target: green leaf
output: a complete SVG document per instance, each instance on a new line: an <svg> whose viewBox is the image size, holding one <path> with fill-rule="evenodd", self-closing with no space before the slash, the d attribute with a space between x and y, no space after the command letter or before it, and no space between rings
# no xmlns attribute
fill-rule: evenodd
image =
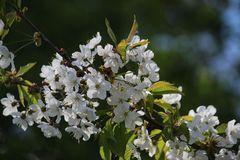
<svg viewBox="0 0 240 160"><path fill-rule="evenodd" d="M21 67L20 68L16 75L18 77L24 75L26 73L37 64L35 63L30 63L26 65Z"/></svg>
<svg viewBox="0 0 240 160"><path fill-rule="evenodd" d="M99 150L100 155L103 160L111 160L112 158L111 159L112 155L111 150L110 149L106 147L100 146L100 152Z"/></svg>
<svg viewBox="0 0 240 160"><path fill-rule="evenodd" d="M128 141L126 145L126 149L124 155L124 160L130 160L132 156L132 150L129 145L130 144L132 144L134 140L137 136L137 135L133 133L129 138Z"/></svg>
<svg viewBox="0 0 240 160"><path fill-rule="evenodd" d="M112 155L111 148L108 141L108 137L112 137L113 136L112 127L111 120L108 120L105 125L102 132L101 132L99 140L100 150L100 155L103 160L110 160L112 159Z"/></svg>
<svg viewBox="0 0 240 160"><path fill-rule="evenodd" d="M0 18L2 19L4 15L5 8L6 0L1 0L0 3L0 15L1 17Z"/></svg>
<svg viewBox="0 0 240 160"><path fill-rule="evenodd" d="M151 138L161 134L163 132L159 129L155 129L151 131L150 136Z"/></svg>
<svg viewBox="0 0 240 160"><path fill-rule="evenodd" d="M6 73L5 69L0 68L0 76L6 75L4 74Z"/></svg>
<svg viewBox="0 0 240 160"><path fill-rule="evenodd" d="M126 160L130 160L132 155L132 149L130 148L131 147L127 145L126 148L123 159L121 156L122 159Z"/></svg>
<svg viewBox="0 0 240 160"><path fill-rule="evenodd" d="M5 75L5 70L1 69L0 70L0 84L4 84L8 82L9 80L9 76Z"/></svg>
<svg viewBox="0 0 240 160"><path fill-rule="evenodd" d="M22 0L16 0L17 7L20 8L21 8L22 2Z"/></svg>
<svg viewBox="0 0 240 160"><path fill-rule="evenodd" d="M131 30L127 38L128 39L125 39L121 40L119 44L117 45L116 49L119 54L120 54L121 58L125 63L126 59L126 49L129 44L131 41L134 35L137 33L138 29L138 24L134 15L134 20L133 24L131 28ZM136 46L140 45L141 44L137 44ZM142 43L144 43L143 41Z"/></svg>
<svg viewBox="0 0 240 160"><path fill-rule="evenodd" d="M6 21L6 25L9 27L11 27L15 20L16 20L17 16L16 11L11 11L13 12L9 12L5 15Z"/></svg>
<svg viewBox="0 0 240 160"><path fill-rule="evenodd" d="M155 155L155 159L158 160L164 160L165 155L164 151L165 147L165 143L163 139L161 137L157 142L157 150Z"/></svg>
<svg viewBox="0 0 240 160"><path fill-rule="evenodd" d="M177 134L179 135L183 135L189 140L190 137L188 128L186 123L180 123L182 124L178 127Z"/></svg>
<svg viewBox="0 0 240 160"><path fill-rule="evenodd" d="M163 111L173 111L173 107L169 104L164 101L165 100L159 99L155 99L154 101L154 105L155 104L163 109L165 110Z"/></svg>
<svg viewBox="0 0 240 160"><path fill-rule="evenodd" d="M225 123L223 123L219 125L216 129L218 132L218 134L224 134L227 127L227 124Z"/></svg>
<svg viewBox="0 0 240 160"><path fill-rule="evenodd" d="M23 87L22 89L21 85L17 85L19 96L21 104L25 107L24 98Z"/></svg>
<svg viewBox="0 0 240 160"><path fill-rule="evenodd" d="M149 112L150 116L152 116L153 112L153 105L154 99L152 95L150 94L148 94L148 95L144 100L145 107L148 112Z"/></svg>
<svg viewBox="0 0 240 160"><path fill-rule="evenodd" d="M168 82L164 81L160 81L155 83L149 88L148 87L148 92L149 90L152 94L157 95L168 94L175 93L182 94L182 92L176 87L172 84Z"/></svg>
<svg viewBox="0 0 240 160"><path fill-rule="evenodd" d="M193 117L188 115L184 115L186 116L182 116L181 119L185 121L192 121Z"/></svg>
<svg viewBox="0 0 240 160"><path fill-rule="evenodd" d="M131 45L130 48L130 49L134 49L134 48L145 45L149 43L151 43L147 40L143 40L139 42Z"/></svg>
<svg viewBox="0 0 240 160"><path fill-rule="evenodd" d="M126 40L121 40L121 42L117 45L116 49L119 54L120 54L121 58L125 63L126 59L126 50L128 43L127 44Z"/></svg>
<svg viewBox="0 0 240 160"><path fill-rule="evenodd" d="M127 143L128 143L128 141L132 134L132 132L127 129L126 128L124 123L120 123L120 124L115 125L114 130L114 136L116 140L116 144L115 146L111 146L113 147L112 149L113 153L114 153L120 157L124 157L125 152Z"/></svg>
<svg viewBox="0 0 240 160"><path fill-rule="evenodd" d="M21 85L16 86L18 87L18 91L21 104L24 106L26 105L25 103L26 101L28 105L33 104L39 103L38 102L38 100L42 98L41 97L40 93L36 93L32 94L29 92L29 87L27 86ZM29 81L25 80L24 82L28 84L28 85L32 85L34 84Z"/></svg>
<svg viewBox="0 0 240 160"><path fill-rule="evenodd" d="M138 29L138 24L136 20L136 18L134 15L134 22L133 22L131 30L126 41L128 43L132 40L133 36L137 33Z"/></svg>
<svg viewBox="0 0 240 160"><path fill-rule="evenodd" d="M165 123L169 121L169 115L163 112L159 112L158 114L162 117L163 121L163 123Z"/></svg>
<svg viewBox="0 0 240 160"><path fill-rule="evenodd" d="M2 41L7 35L9 33L9 29L4 29L2 33L0 34L1 38Z"/></svg>
<svg viewBox="0 0 240 160"><path fill-rule="evenodd" d="M105 22L107 29L108 34L111 39L114 43L116 46L117 44L117 40L115 35L113 31L107 18L105 18Z"/></svg>
<svg viewBox="0 0 240 160"><path fill-rule="evenodd" d="M108 120L105 125L101 134L100 135L99 143L100 145L100 154L103 159L107 159L111 158L112 153L113 153L119 157L126 159L128 159L130 153L130 158L131 156L130 148L128 146L130 139L133 140L133 132L126 129L124 123L123 123L112 125L111 120Z"/></svg>

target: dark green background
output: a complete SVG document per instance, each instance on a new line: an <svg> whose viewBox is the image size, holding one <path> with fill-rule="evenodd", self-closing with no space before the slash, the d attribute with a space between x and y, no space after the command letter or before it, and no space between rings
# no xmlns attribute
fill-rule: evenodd
<svg viewBox="0 0 240 160"><path fill-rule="evenodd" d="M57 45L64 48L70 53L78 50L78 45L84 43L99 31L103 38L103 45L110 41L106 29L104 21L106 16L109 20L112 27L116 33L118 40L126 37L129 31L135 14L139 25L139 33L142 38L147 38L152 42L149 46L155 53L155 60L160 67L160 74L161 80L165 80L182 86L185 94L182 101L182 114L187 114L190 109L194 109L198 106L211 104L215 106L218 110L217 114L223 122L237 117L236 110L239 96L232 91L224 82L220 82L218 78L212 74L207 64L211 57L219 53L215 51L209 55L201 52L193 53L177 47L167 51L163 51L155 41L158 35L165 33L177 37L180 35L193 36L201 32L206 31L212 34L216 40L217 44L217 50L220 50L222 42L221 36L222 24L220 19L221 11L218 7L225 7L228 1L219 1L217 6L202 1L178 0L89 0L85 1L79 0L44 0L34 1L26 0L23 4L29 8L27 15L32 21L36 25ZM29 129L25 132L13 125L10 117L4 117L0 115L0 159L53 160L77 159L90 160L100 159L98 152L98 142L94 137L88 142L78 142L64 132L61 141L55 138L49 139L45 138L39 129L35 127ZM50 49L44 44L38 49L33 44L27 47L18 52L15 60L18 67L29 62L38 62L38 65L26 75L26 79L36 82L40 82L39 73L42 64L47 64L51 61L54 51ZM31 35L34 34L30 27L23 22L14 24L14 28L3 42L13 51L25 43L12 44L12 42L28 38L20 32ZM0 93L1 97L5 96L7 90L2 86ZM12 93L16 89L11 89Z"/></svg>

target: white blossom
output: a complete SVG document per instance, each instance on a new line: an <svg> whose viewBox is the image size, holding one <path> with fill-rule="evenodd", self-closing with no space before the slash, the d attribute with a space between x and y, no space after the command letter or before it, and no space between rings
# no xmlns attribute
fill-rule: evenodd
<svg viewBox="0 0 240 160"><path fill-rule="evenodd" d="M78 76L77 78L76 71L76 70L72 68L67 68L66 72L65 73L64 77L61 78L61 82L63 83L65 87L65 91L66 93L70 93L74 91L78 92L79 89L80 81L81 80Z"/></svg>
<svg viewBox="0 0 240 160"><path fill-rule="evenodd" d="M79 112L81 109L82 108L86 107L87 103L87 102L83 97L82 95L77 92L71 92L73 93L69 93L64 100L64 104L67 105L71 105L73 110L76 112Z"/></svg>
<svg viewBox="0 0 240 160"><path fill-rule="evenodd" d="M80 127L76 126L72 126L65 128L65 131L69 133L72 133L74 138L76 138L80 143L80 138L81 138L85 141L89 140L90 136L93 134L95 134L99 132L99 130L91 123L84 119L83 118L80 124Z"/></svg>
<svg viewBox="0 0 240 160"><path fill-rule="evenodd" d="M6 116L12 115L13 113L18 112L19 103L17 102L14 96L9 93L7 94L7 98L2 98L1 101L2 105L5 107L3 111L3 115Z"/></svg>
<svg viewBox="0 0 240 160"><path fill-rule="evenodd" d="M129 145L130 150L131 149L133 157L139 159L137 160L141 160L141 156L140 152L138 152L136 147L131 143Z"/></svg>
<svg viewBox="0 0 240 160"><path fill-rule="evenodd" d="M114 107L114 112L113 110L114 114L113 121L117 123L119 123L125 120L126 118L126 116L129 111L129 104L127 103L122 103L124 104L119 104L115 109Z"/></svg>
<svg viewBox="0 0 240 160"><path fill-rule="evenodd" d="M35 123L40 123L42 118L44 117L49 121L48 117L42 112L42 110L45 106L45 104L41 101L43 100L38 100L38 103L37 104L33 104L29 106L29 111L27 113L28 118L31 119L31 120L37 122Z"/></svg>
<svg viewBox="0 0 240 160"><path fill-rule="evenodd" d="M2 19L0 19L0 36L1 36L4 30L4 25L5 27L4 21L3 23Z"/></svg>
<svg viewBox="0 0 240 160"><path fill-rule="evenodd" d="M47 123L43 122L37 126L39 127L37 128L40 128L42 132L43 132L45 137L49 138L54 137L59 137L57 138L61 139L62 135L58 128L55 127Z"/></svg>
<svg viewBox="0 0 240 160"><path fill-rule="evenodd" d="M144 127L142 126L140 134L137 139L134 140L134 145L139 148L141 149L139 150L144 150L148 151L150 157L154 157L152 156L155 155L156 151L156 146L154 146L150 137L149 138L148 130Z"/></svg>
<svg viewBox="0 0 240 160"><path fill-rule="evenodd" d="M109 105L129 105L127 104L126 104L131 95L129 93L129 88L131 88L130 86L123 81L117 80L116 80L112 86L110 90L110 92L111 96L107 98L107 101Z"/></svg>
<svg viewBox="0 0 240 160"><path fill-rule="evenodd" d="M75 59L72 63L72 65L74 65L80 68L81 69L83 68L81 67L86 67L93 63L94 58L96 54L96 52L91 50L96 47L100 42L101 41L101 37L99 32L97 32L96 37L92 38L88 43L89 44L83 45L79 45L80 51L81 52L77 51L72 54L72 58Z"/></svg>
<svg viewBox="0 0 240 160"><path fill-rule="evenodd" d="M139 71L139 75L148 75L148 78L153 82L155 82L159 80L159 74L157 73L159 70L159 68L155 62L151 60L149 60L149 61L141 63L140 62Z"/></svg>
<svg viewBox="0 0 240 160"><path fill-rule="evenodd" d="M21 127L25 132L28 127L28 125L31 126L35 123L27 116L25 111L21 111L23 112L17 112L13 113L13 117L12 121L14 125L15 124L20 127Z"/></svg>
<svg viewBox="0 0 240 160"><path fill-rule="evenodd" d="M104 67L107 68L111 68L111 70L115 73L117 73L119 69L119 68L123 67L123 64L119 54L118 53L114 53L112 49L113 47L112 45L108 44L104 47L106 48L102 48L102 46L98 46L97 49L97 51L98 55L102 56L104 60L105 64L104 62Z"/></svg>
<svg viewBox="0 0 240 160"><path fill-rule="evenodd" d="M235 124L236 120L231 120L230 122L229 120L227 127L225 131L226 133L226 139L228 143L229 141L229 143L234 145L235 144L236 144L238 139L240 139L240 125L239 123Z"/></svg>
<svg viewBox="0 0 240 160"><path fill-rule="evenodd" d="M180 108L180 101L182 97L182 95L180 94L163 94L163 95L162 99L166 102L172 105L173 104L177 104ZM182 87L179 87L178 90L181 91L182 91Z"/></svg>
<svg viewBox="0 0 240 160"><path fill-rule="evenodd" d="M106 98L106 92L110 90L111 86L111 85L108 81L107 82L101 74L97 73L93 73L93 75L88 76L87 80L86 80L88 87L87 96L92 99L93 98L97 98L102 99L102 100Z"/></svg>
<svg viewBox="0 0 240 160"><path fill-rule="evenodd" d="M126 53L126 57L127 61L131 60L135 62L139 60L138 54L139 55L140 55L145 52L146 48L147 48L147 44L141 46L139 46L135 48L131 49L127 49ZM139 42L143 41L145 40L140 40L140 37L138 35L134 35L136 36L132 36L134 37L132 38L129 46L131 46Z"/></svg>
<svg viewBox="0 0 240 160"><path fill-rule="evenodd" d="M224 148L220 150L218 154L215 154L215 160L238 160L235 154L236 153L234 153L231 151Z"/></svg>
<svg viewBox="0 0 240 160"><path fill-rule="evenodd" d="M72 63L74 65L80 68L81 69L83 68L81 67L86 67L90 65L93 61L93 59L96 53L91 51L87 46L83 45L79 45L80 51L81 52L77 51L72 54L72 58L75 59Z"/></svg>
<svg viewBox="0 0 240 160"><path fill-rule="evenodd" d="M12 71L15 70L14 60L13 62L14 57L13 53L9 51L7 47L2 44L2 41L0 41L0 68L6 69L6 68L10 66L8 65L11 65L11 69Z"/></svg>
<svg viewBox="0 0 240 160"><path fill-rule="evenodd" d="M145 114L143 111L139 111L133 110L134 111L129 111L126 116L125 119L125 127L131 129L129 130L134 130L136 125L139 126L141 126L143 123L142 119L139 117L142 116Z"/></svg>
<svg viewBox="0 0 240 160"><path fill-rule="evenodd" d="M189 143L191 144L199 140L204 140L205 138L203 135L203 133L210 131L210 132L217 133L216 129L213 128L220 123L217 116L214 116L216 112L216 108L212 106L208 106L207 109L205 106L201 106L197 108L197 112L196 113L192 110L189 111L189 116L193 116L193 120L191 122L187 122L187 126L190 132L190 139Z"/></svg>
<svg viewBox="0 0 240 160"><path fill-rule="evenodd" d="M94 37L90 40L86 46L90 49L92 49L101 42L102 37L101 36L99 32L97 32L96 37Z"/></svg>

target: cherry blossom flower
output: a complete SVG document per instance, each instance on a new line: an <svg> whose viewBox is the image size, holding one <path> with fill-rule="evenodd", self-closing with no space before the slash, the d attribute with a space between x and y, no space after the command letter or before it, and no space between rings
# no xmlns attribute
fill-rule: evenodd
<svg viewBox="0 0 240 160"><path fill-rule="evenodd" d="M6 69L6 68L10 66L8 65L11 65L11 69L12 71L15 70L14 60L13 62L14 57L13 53L9 51L7 47L2 44L2 41L0 41L0 68Z"/></svg>
<svg viewBox="0 0 240 160"><path fill-rule="evenodd" d="M142 126L140 134L138 138L134 140L134 145L139 148L141 149L139 150L144 150L148 151L150 157L152 157L156 152L156 146L153 145L152 142L151 138L149 137L148 130L146 128Z"/></svg>
<svg viewBox="0 0 240 160"><path fill-rule="evenodd" d="M12 115L13 113L18 112L19 103L18 102L15 98L14 96L9 93L7 94L7 98L2 98L1 101L2 105L5 107L3 111L3 115L6 116Z"/></svg>
<svg viewBox="0 0 240 160"><path fill-rule="evenodd" d="M59 137L57 138L61 139L62 135L58 128L55 127L47 123L43 122L37 126L39 127L37 128L40 128L42 132L43 132L45 137L49 138L54 137Z"/></svg>

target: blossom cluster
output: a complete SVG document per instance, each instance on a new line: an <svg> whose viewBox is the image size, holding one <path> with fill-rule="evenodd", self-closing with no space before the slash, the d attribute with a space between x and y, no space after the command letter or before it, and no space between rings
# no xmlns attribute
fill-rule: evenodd
<svg viewBox="0 0 240 160"><path fill-rule="evenodd" d="M154 55L152 51L147 49L147 44L136 47L131 46L142 41L139 36L134 36L131 41L126 51L126 60L123 60L119 54L115 51L113 46L109 44L102 46L100 44L102 38L98 32L86 45L79 45L79 50L73 53L71 59L71 64L66 64L63 57L57 53L51 64L42 66L40 76L44 78L42 92L44 97L38 100L38 103L29 105L27 108L23 109L18 101L12 95L8 93L6 98L2 98L1 102L4 107L3 116L13 116L13 123L18 125L24 130L35 124L39 127L46 137L56 137L61 138L62 134L58 127L63 120L69 125L65 128L66 132L71 133L79 142L81 138L85 141L89 139L91 135L99 133L102 129L96 124L99 118L97 115L97 107L105 100L113 112L113 116L112 121L116 123L124 122L127 129L133 130L138 126L142 126L142 132L139 133L139 138L134 141L134 145L142 150L148 150L151 157L156 153L156 147L153 145L145 127L143 127L143 120L141 117L145 114L142 107L138 103L146 97L149 93L147 89L152 83L159 80L159 67L152 59ZM7 68L9 62L12 62L12 58L7 57L5 52L1 50L1 54L5 56L3 62L0 62L1 68ZM137 72L129 70L125 71L129 62L133 62L137 64L138 68ZM98 68L94 67L96 58L103 63ZM147 137L149 145L145 145L145 137ZM8 56L12 55L9 51Z"/></svg>
<svg viewBox="0 0 240 160"><path fill-rule="evenodd" d="M8 93L6 97L1 99L1 103L4 107L3 112L3 116L12 116L12 122L20 127L25 131L30 126L36 125L43 132L44 136L48 138L53 137L62 138L60 127L64 122L66 132L70 133L78 142L88 140L94 135L101 133L102 130L100 110L104 109L111 112L107 115L113 124L123 124L127 130L135 134L135 138L128 144L134 158L141 160L142 152L146 152L150 157L154 157L159 151L156 137L151 134L152 127L149 121L144 118L148 113L144 107L145 99L149 96L155 96L148 90L155 82L159 81L159 66L153 61L154 53L148 47L147 40L142 39L137 35L132 36L123 53L119 53L115 46L108 44L104 46L100 45L102 38L99 32L85 44L79 45L79 50L72 53L68 60L57 52L50 64L42 66L40 76L43 79L41 87L41 97L34 103L23 106L21 100L17 100L14 95ZM238 141L240 138L240 123L235 124L235 120L229 121L225 126L222 132L219 131L220 123L216 113L216 108L212 106L200 106L195 110L189 111L188 118L181 121L182 124L173 126L167 131L167 125L163 127L159 134L161 138L165 137L164 130L173 134L172 128L176 128L184 124L187 130L187 134L183 133L165 140L164 144L165 158L171 160L205 160L214 158L218 160L227 159L237 160L240 159L240 151L232 149L238 147ZM14 56L2 42L0 42L0 68L4 70L11 66L11 72L15 75L16 71L14 63ZM183 88L179 87L177 93L164 93L159 99L173 110L178 112L181 107L182 94L180 94ZM0 19L0 36L5 24ZM165 116L170 116L166 110ZM135 69L131 65L136 65ZM101 106L108 106L104 108Z"/></svg>
<svg viewBox="0 0 240 160"><path fill-rule="evenodd" d="M208 148L216 150L212 156L217 160L236 160L240 159L240 147L237 142L240 138L240 123L235 124L236 120L229 121L224 129L223 133L220 133L217 129L218 124L219 126L219 121L217 116L215 116L216 108L212 106L199 106L196 110L196 112L192 110L189 111L189 115L193 119L190 121L185 121L187 128L189 132L189 138L187 138L183 135L180 136L180 138L176 138L173 140L169 140L165 143L169 149L166 154L166 158L170 160L180 159L185 160L189 159L204 160L209 160L209 155L208 150L204 150L204 148L200 149L196 149L192 146L197 144L200 148L204 145L209 145ZM233 146L239 148L238 152L233 150Z"/></svg>

